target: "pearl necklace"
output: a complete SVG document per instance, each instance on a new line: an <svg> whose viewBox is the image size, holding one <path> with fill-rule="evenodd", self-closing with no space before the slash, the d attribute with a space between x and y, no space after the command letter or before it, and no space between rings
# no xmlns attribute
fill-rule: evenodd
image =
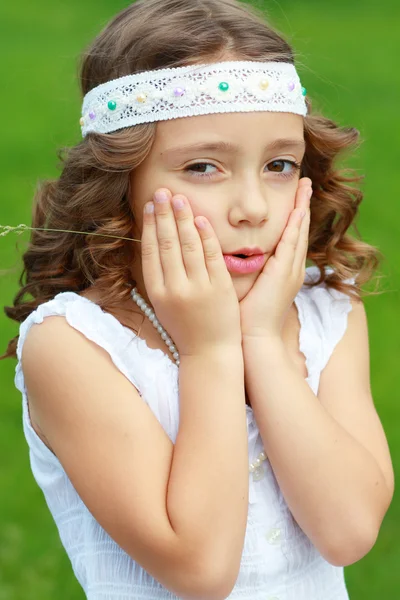
<svg viewBox="0 0 400 600"><path fill-rule="evenodd" d="M158 332L172 354L176 364L179 368L180 362L179 354L173 341L157 319L154 311L146 302L139 293L135 286L131 291L131 297L137 305L148 318L154 327ZM264 469L262 463L268 459L264 450L263 450L255 461L249 465L249 472L253 474L253 480L258 481L264 477Z"/></svg>
<svg viewBox="0 0 400 600"><path fill-rule="evenodd" d="M171 352L175 361L176 365L179 366L180 362L179 358L179 354L172 340L166 331L162 326L156 317L155 313L152 308L148 305L139 293L136 287L131 290L131 296L137 305L142 311L149 319L153 325L154 328L160 333L161 337Z"/></svg>

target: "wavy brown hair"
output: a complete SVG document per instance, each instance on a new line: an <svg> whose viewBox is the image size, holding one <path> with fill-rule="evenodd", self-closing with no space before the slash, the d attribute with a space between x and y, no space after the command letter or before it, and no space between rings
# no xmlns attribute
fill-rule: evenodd
<svg viewBox="0 0 400 600"><path fill-rule="evenodd" d="M83 95L101 83L129 74L169 67L185 66L203 61L217 61L225 59L294 62L294 54L288 43L268 25L262 12L236 0L138 0L117 15L98 36L84 54L81 67L81 90ZM68 230L123 237L131 236L134 220L129 201L129 180L131 172L142 162L151 150L157 124L151 123L128 128L106 135L90 133L77 145L62 154L62 171L59 179L40 184L34 199L32 228ZM363 195L355 186L360 178L340 170L334 165L341 153L357 146L359 135L356 129L340 127L330 120L312 113L311 101L307 99L309 114L304 120L306 147L302 173L313 181L314 193L311 204L310 240L307 258L320 268L319 283L325 281L327 285L351 296L360 296L362 284L370 280L379 263L378 250L360 240L349 236L347 231L354 223ZM23 255L24 268L19 281L21 287L14 299L13 306L4 309L7 316L20 324L40 304L65 291L81 292L95 283L101 294L100 306L111 313L122 302L129 298L131 279L130 265L136 254L136 242L93 235L77 235L73 233L32 230L28 248ZM1 358L16 357L17 336L9 342L6 353ZM343 282L356 275L358 280L354 286ZM325 273L326 266L334 268L332 273Z"/></svg>

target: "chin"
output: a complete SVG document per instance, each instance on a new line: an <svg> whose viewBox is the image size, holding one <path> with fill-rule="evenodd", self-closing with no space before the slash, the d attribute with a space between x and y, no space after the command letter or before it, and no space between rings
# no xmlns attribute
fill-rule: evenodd
<svg viewBox="0 0 400 600"><path fill-rule="evenodd" d="M258 273L254 273L246 275L235 275L232 279L233 284L238 298L239 302L247 295L253 286L257 278Z"/></svg>

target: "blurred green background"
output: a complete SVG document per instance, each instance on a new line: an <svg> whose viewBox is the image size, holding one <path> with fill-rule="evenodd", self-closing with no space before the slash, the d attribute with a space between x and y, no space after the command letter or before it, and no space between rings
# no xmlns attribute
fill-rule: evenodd
<svg viewBox="0 0 400 600"><path fill-rule="evenodd" d="M381 271L385 276L382 285L383 295L365 299L370 330L372 386L375 403L388 437L396 473L400 464L399 340L400 270L398 190L399 142L399 114L400 1L396 0L337 0L330 2L311 0L270 2L266 0L257 4L267 8L272 21L294 45L297 51L302 80L314 102L329 117L360 129L364 141L356 157L350 159L349 164L367 175L363 187L365 194L358 225L363 238L380 249L386 258ZM20 0L1 4L0 13L0 33L2 104L2 120L0 149L1 187L0 224L5 225L30 224L31 200L37 180L58 175L56 150L79 141L80 101L77 82L77 65L80 52L113 15L129 3L121 0L70 0L66 2ZM22 432L20 395L14 387L15 360L0 361L0 600L78 600L84 596L75 579L43 497L31 474L27 446ZM397 494L385 519L376 546L364 559L346 569L346 580L352 600L394 600L400 597L400 502ZM2 306L12 303L21 269L21 257L28 237L11 234L0 239L0 268L13 270L0 278L0 301ZM17 334L17 325L0 313L0 353L4 352L8 340Z"/></svg>

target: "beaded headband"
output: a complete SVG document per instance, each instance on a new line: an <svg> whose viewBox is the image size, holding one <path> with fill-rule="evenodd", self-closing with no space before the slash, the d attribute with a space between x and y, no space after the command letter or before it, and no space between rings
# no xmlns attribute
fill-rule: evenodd
<svg viewBox="0 0 400 600"><path fill-rule="evenodd" d="M107 133L139 124L214 113L265 111L295 113L303 116L307 116L306 91L302 86L294 64L281 62L229 61L217 63L147 71L109 81L94 88L85 95L80 122L83 137L90 132Z"/></svg>

